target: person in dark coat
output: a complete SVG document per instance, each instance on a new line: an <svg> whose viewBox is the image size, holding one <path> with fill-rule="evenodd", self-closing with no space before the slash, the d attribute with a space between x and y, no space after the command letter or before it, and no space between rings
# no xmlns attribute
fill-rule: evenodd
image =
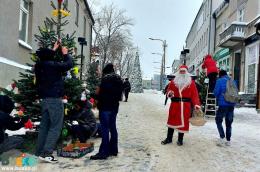
<svg viewBox="0 0 260 172"><path fill-rule="evenodd" d="M105 159L109 156L117 156L118 152L118 135L116 125L116 119L119 108L119 101L120 101L123 89L123 83L121 77L115 73L114 69L113 64L109 63L104 68L102 74L101 84L96 91L95 99L98 101L97 106L99 110L99 115L101 127L101 133L102 141L100 146L99 151L96 155L89 157L93 160ZM110 133L110 138L109 136Z"/></svg>
<svg viewBox="0 0 260 172"><path fill-rule="evenodd" d="M71 127L72 134L74 138L78 138L81 143L83 143L92 136L95 136L98 132L98 135L101 135L101 127L99 123L97 123L94 115L91 109L92 107L91 103L88 101L80 101L76 103L76 105L75 109L70 112L70 121L71 119L74 123L76 120L77 124L73 124Z"/></svg>
<svg viewBox="0 0 260 172"><path fill-rule="evenodd" d="M36 53L40 60L35 64L36 85L40 99L42 99L41 104L41 113L42 117L39 130L36 152L36 156L39 156L40 159L47 162L58 162L52 155L54 149L59 138L61 130L63 125L64 109L64 105L62 101L62 97L64 96L64 80L63 76L65 72L72 68L73 65L71 56L68 54L68 50L66 47L62 47L63 61L55 61L54 58L55 52L61 45L60 41L57 41L54 46L52 50L47 48L40 48Z"/></svg>
<svg viewBox="0 0 260 172"><path fill-rule="evenodd" d="M14 107L14 103L8 96L4 95L0 95L0 154L1 154L6 151L17 148L20 148L23 143L23 139L22 137L14 136L8 136L5 132L6 129L14 131L18 130L23 127L24 127L24 124L28 121L28 117L26 116L25 116L21 118L17 117L11 117L10 114L12 111Z"/></svg>
<svg viewBox="0 0 260 172"><path fill-rule="evenodd" d="M125 102L129 101L128 100L128 97L129 93L131 90L131 85L128 79L129 78L125 78L125 80L123 84L123 90L125 97Z"/></svg>
<svg viewBox="0 0 260 172"><path fill-rule="evenodd" d="M212 93L215 87L216 82L218 73L218 69L216 65L216 61L213 59L211 55L206 55L206 56L203 63L202 68L207 70L205 71L207 72L206 74L209 79L209 86L208 90L211 94Z"/></svg>

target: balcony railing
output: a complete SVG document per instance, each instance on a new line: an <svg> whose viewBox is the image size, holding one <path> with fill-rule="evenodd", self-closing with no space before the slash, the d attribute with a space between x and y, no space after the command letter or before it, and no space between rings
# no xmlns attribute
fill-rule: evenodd
<svg viewBox="0 0 260 172"><path fill-rule="evenodd" d="M245 37L245 32L247 25L246 23L240 22L233 22L228 28L221 33L219 34L220 38L220 43L218 44L222 47L232 47L236 45L242 41L244 41Z"/></svg>

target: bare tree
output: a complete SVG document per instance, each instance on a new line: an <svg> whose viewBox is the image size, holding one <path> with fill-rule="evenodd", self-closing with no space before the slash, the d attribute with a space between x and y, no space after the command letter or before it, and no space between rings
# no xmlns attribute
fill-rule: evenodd
<svg viewBox="0 0 260 172"><path fill-rule="evenodd" d="M114 57L115 53L117 55L119 54L114 52L120 49L121 54L124 49L124 39L130 35L131 35L130 32L129 27L133 25L133 23L132 19L127 17L125 14L125 10L120 10L113 4L111 4L111 5L103 7L100 12L98 12L95 16L95 25L93 29L95 33L94 46L98 46L100 50L101 58L101 67L103 68L104 66L107 62L116 60L118 56Z"/></svg>

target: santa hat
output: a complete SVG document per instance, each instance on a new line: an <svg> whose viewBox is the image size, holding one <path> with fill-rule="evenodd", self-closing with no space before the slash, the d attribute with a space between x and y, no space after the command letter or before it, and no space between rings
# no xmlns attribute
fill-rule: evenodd
<svg viewBox="0 0 260 172"><path fill-rule="evenodd" d="M185 65L181 65L179 68L179 70L184 69L187 71L188 71L188 67Z"/></svg>

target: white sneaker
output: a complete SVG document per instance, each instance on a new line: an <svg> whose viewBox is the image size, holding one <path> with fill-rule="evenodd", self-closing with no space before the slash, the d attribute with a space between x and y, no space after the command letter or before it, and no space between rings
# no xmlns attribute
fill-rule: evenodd
<svg viewBox="0 0 260 172"><path fill-rule="evenodd" d="M46 162L52 163L56 163L59 161L56 159L51 155L49 156L39 156L39 159Z"/></svg>
<svg viewBox="0 0 260 172"><path fill-rule="evenodd" d="M220 138L217 140L217 144L215 145L220 146L224 146L225 142L225 140L221 138Z"/></svg>
<svg viewBox="0 0 260 172"><path fill-rule="evenodd" d="M225 144L227 146L231 146L231 141L226 141Z"/></svg>

